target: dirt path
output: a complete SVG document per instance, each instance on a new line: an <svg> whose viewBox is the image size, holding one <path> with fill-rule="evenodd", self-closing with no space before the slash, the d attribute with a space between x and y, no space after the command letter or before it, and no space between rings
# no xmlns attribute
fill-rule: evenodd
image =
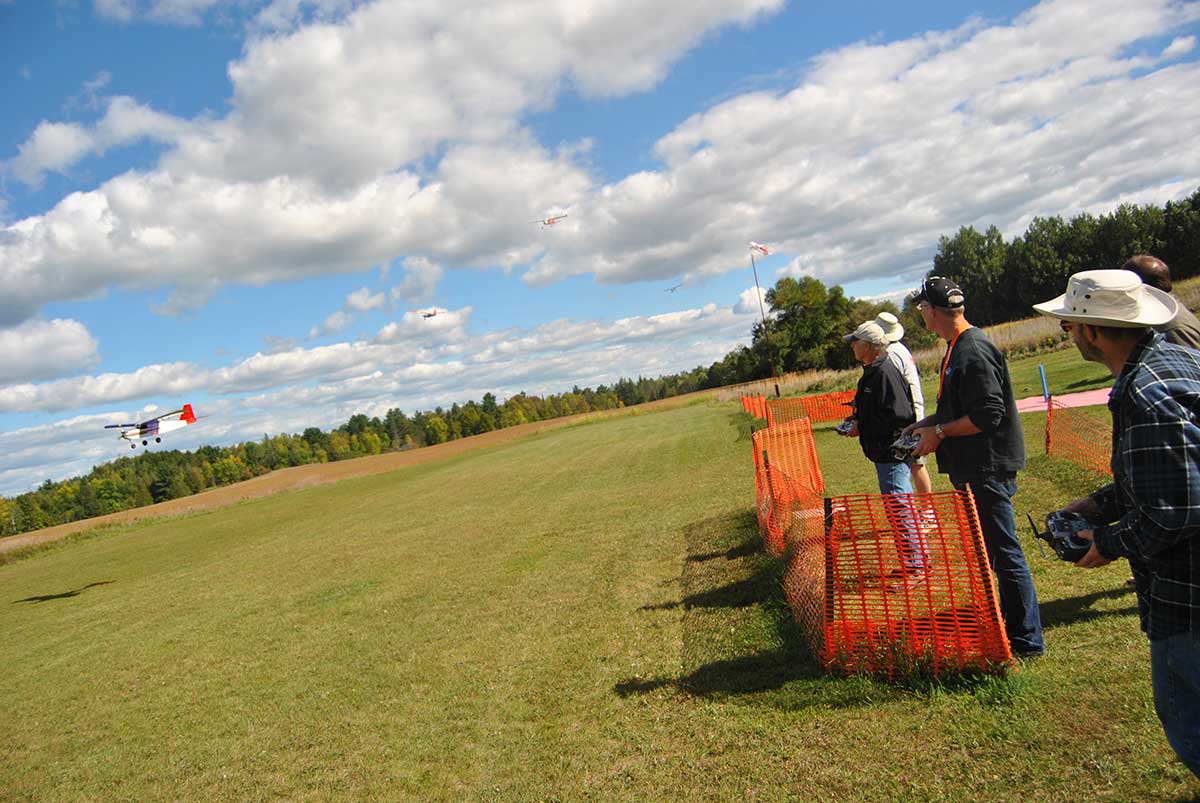
<svg viewBox="0 0 1200 803"><path fill-rule="evenodd" d="M1107 404L1111 388L1102 388L1093 390L1070 394L1059 395L1053 397L1055 401L1066 407L1075 407L1099 405ZM1017 405L1018 412L1044 411L1046 407L1045 400L1041 395L1018 400Z"/></svg>
<svg viewBox="0 0 1200 803"><path fill-rule="evenodd" d="M0 539L0 553L59 539L80 531L107 524L130 522L148 518L159 518L224 507L245 500L260 498L280 492L334 482L344 479L388 472L450 457L481 448L510 442L541 431L565 426L584 420L605 418L640 411L661 410L684 405L712 391L701 392L611 411L588 413L519 425L424 448L322 464L312 464L277 470L265 475L235 484L211 489L186 497L51 527Z"/></svg>

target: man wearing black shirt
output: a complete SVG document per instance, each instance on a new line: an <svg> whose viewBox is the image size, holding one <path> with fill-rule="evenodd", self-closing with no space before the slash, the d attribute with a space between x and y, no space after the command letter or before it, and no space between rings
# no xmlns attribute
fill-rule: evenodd
<svg viewBox="0 0 1200 803"><path fill-rule="evenodd" d="M975 502L991 567L997 577L1000 609L1012 651L1019 657L1035 657L1045 650L1036 592L1016 531L1012 499L1017 489L1016 472L1025 466L1024 439L1004 355L964 317L964 295L956 283L941 277L928 277L917 298L925 327L949 343L942 367L935 413L905 429L922 438L914 453L919 456L936 452L938 469L960 490L970 487Z"/></svg>

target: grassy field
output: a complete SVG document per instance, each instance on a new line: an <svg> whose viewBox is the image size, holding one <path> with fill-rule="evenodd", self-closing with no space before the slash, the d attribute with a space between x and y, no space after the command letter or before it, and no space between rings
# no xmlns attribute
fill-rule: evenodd
<svg viewBox="0 0 1200 803"><path fill-rule="evenodd" d="M633 414L561 429L444 461L280 495L209 513L118 528L1 567L0 800L758 800L1181 800L1200 789L1165 744L1150 701L1147 652L1120 564L1087 573L1030 552L1047 628L1048 655L1007 678L940 684L893 684L822 676L799 639L779 590L779 566L757 547L747 418L734 404L705 402L654 414ZM1040 455L1043 415L1025 418L1031 465L1021 476L1017 510L1042 513L1097 485L1098 476ZM824 427L816 435L830 494L873 491L874 476L854 444Z"/></svg>

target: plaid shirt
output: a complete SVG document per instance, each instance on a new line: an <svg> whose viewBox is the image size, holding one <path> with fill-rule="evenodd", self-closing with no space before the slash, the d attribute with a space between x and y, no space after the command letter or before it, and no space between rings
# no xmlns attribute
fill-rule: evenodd
<svg viewBox="0 0 1200 803"><path fill-rule="evenodd" d="M1113 386L1108 405L1113 419L1112 467L1114 482L1091 495L1112 524L1096 528L1096 544L1101 554L1108 558L1127 557L1134 571L1142 628L1153 641L1183 632L1200 632L1200 352L1165 342L1161 334L1151 334L1139 341Z"/></svg>

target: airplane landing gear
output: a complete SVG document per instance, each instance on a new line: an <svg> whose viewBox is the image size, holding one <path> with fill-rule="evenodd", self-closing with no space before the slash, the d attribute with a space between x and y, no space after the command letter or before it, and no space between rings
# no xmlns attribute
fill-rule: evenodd
<svg viewBox="0 0 1200 803"><path fill-rule="evenodd" d="M143 446L147 446L148 445L148 441L147 440L143 440L142 443Z"/></svg>
<svg viewBox="0 0 1200 803"><path fill-rule="evenodd" d="M156 437L155 440L156 443L161 443L161 437Z"/></svg>

